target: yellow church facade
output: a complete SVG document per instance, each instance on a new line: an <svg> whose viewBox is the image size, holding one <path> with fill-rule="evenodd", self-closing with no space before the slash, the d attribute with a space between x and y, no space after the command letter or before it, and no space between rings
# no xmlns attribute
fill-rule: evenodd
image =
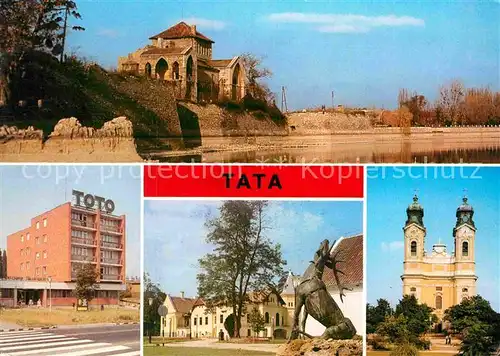
<svg viewBox="0 0 500 356"><path fill-rule="evenodd" d="M404 236L404 270L401 278L403 282L403 295L414 295L420 303L424 303L433 308L435 313L441 321L447 308L460 303L465 298L476 295L476 285L477 277L475 273L475 260L474 256L476 228L473 218L474 212L472 206L468 204L467 198L463 197L463 202L456 210L456 223L452 230L454 241L454 249L450 254L447 250L447 246L439 242L434 244L430 253L425 250L427 231L423 221L424 209L419 203L416 195L407 210L407 220L403 228Z"/></svg>

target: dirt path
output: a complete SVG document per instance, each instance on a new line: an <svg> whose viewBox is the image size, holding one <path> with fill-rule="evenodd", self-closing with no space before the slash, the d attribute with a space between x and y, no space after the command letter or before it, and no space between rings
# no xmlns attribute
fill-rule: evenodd
<svg viewBox="0 0 500 356"><path fill-rule="evenodd" d="M278 344L250 344L228 343L219 343L217 339L202 339L202 340L179 342L165 344L165 347L190 347L201 348L224 349L237 349L253 351L268 352L276 352L280 345Z"/></svg>

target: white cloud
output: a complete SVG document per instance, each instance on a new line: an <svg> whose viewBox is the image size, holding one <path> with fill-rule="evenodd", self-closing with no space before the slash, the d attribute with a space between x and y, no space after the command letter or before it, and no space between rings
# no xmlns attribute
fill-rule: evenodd
<svg viewBox="0 0 500 356"><path fill-rule="evenodd" d="M192 18L187 18L182 20L188 24L193 24L198 26L201 28L211 30L221 30L225 28L227 24L225 22L217 20L213 20L204 18L190 17Z"/></svg>
<svg viewBox="0 0 500 356"><path fill-rule="evenodd" d="M399 250L403 248L404 248L404 242L402 241L393 241L388 243L384 242L381 243L381 247L382 251L386 252L390 252Z"/></svg>
<svg viewBox="0 0 500 356"><path fill-rule="evenodd" d="M100 29L97 33L97 35L110 38L116 38L120 36L120 33L116 30L108 28L102 28L104 29Z"/></svg>
<svg viewBox="0 0 500 356"><path fill-rule="evenodd" d="M365 33L370 31L375 28L382 27L422 26L425 26L425 21L418 18L407 16L397 16L393 15L379 16L370 16L346 14L329 14L307 13L298 13L290 12L288 13L275 13L267 16L268 21L279 23L299 23L319 25L315 29L320 32L341 33Z"/></svg>

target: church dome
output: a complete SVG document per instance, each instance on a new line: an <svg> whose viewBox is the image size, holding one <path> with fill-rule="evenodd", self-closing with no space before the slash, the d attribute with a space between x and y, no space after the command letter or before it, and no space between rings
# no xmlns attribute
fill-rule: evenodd
<svg viewBox="0 0 500 356"><path fill-rule="evenodd" d="M412 203L408 206L407 211L423 211L423 207L418 203L418 196L415 194L413 198L413 203Z"/></svg>
<svg viewBox="0 0 500 356"><path fill-rule="evenodd" d="M463 202L457 209L457 213L462 212L473 212L473 207L469 204L468 203L468 198L466 197L463 198Z"/></svg>

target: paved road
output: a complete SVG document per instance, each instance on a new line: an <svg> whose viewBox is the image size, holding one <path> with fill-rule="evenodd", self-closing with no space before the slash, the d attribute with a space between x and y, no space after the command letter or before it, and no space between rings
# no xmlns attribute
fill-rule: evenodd
<svg viewBox="0 0 500 356"><path fill-rule="evenodd" d="M7 332L0 333L0 356L26 356L30 355L41 356L50 356L54 355L67 356L85 356L89 355L102 356L139 356L140 352L139 325L125 325L121 326L106 326L78 328L79 327L62 329Z"/></svg>

